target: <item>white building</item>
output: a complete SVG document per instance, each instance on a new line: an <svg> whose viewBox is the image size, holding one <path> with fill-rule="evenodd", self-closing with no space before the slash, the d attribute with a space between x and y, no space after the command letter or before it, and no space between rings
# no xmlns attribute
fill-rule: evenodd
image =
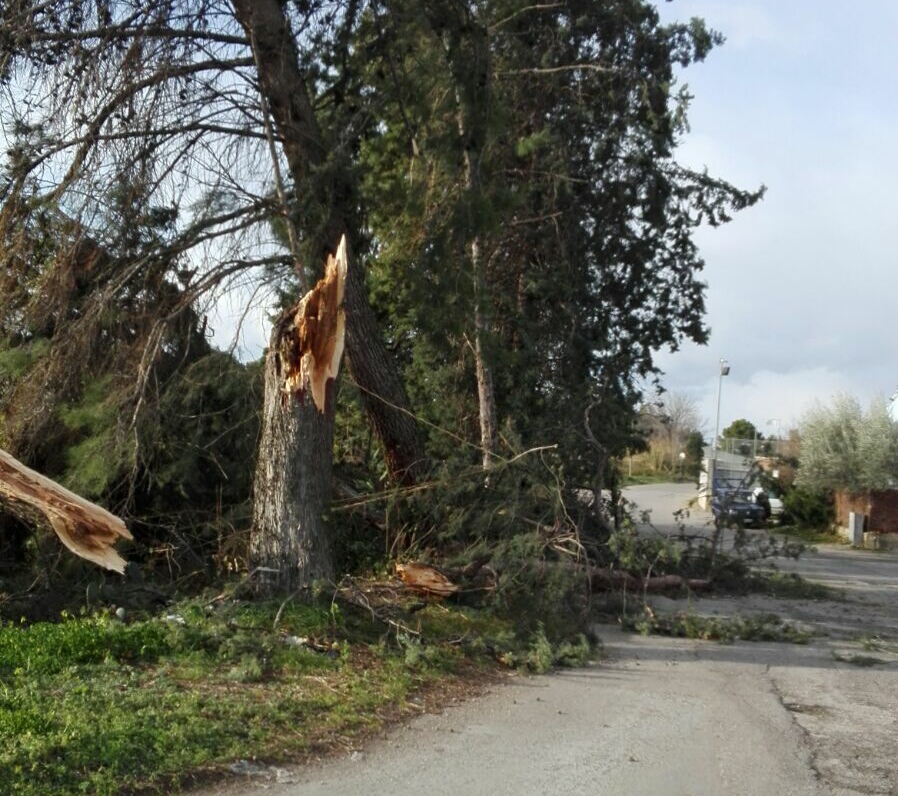
<svg viewBox="0 0 898 796"><path fill-rule="evenodd" d="M754 468L753 458L731 453L717 449L716 453L711 446L707 446L704 450L702 469L699 476L699 505L704 509L710 508L711 488L711 478L719 489L735 488L741 486L746 489L754 486L752 478L752 483L745 483Z"/></svg>

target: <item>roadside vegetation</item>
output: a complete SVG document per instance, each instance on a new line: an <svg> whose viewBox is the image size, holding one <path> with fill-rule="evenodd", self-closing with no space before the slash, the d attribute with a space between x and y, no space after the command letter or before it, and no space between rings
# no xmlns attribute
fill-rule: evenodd
<svg viewBox="0 0 898 796"><path fill-rule="evenodd" d="M313 594L293 595L281 600L258 600L245 577L232 578L223 589L177 598L141 581L121 583L81 571L83 594L90 594L91 606L38 619L12 618L16 608L37 608L40 600L0 601L7 620L0 630L0 778L19 796L174 792L178 787L223 774L243 760L262 767L355 748L367 734L453 694L468 694L507 671L541 673L558 666L581 666L600 653L588 629L597 618L613 618L631 630L730 643L739 639L805 643L811 635L772 616L727 619L653 613L642 590L594 592L588 574L569 553L549 553L574 537L521 535L464 550L459 562L481 561L497 575L485 594L460 594L442 601L408 589L381 566ZM707 541L649 538L636 533L631 519L623 517L622 527L591 552L592 572L620 571L639 584L664 575L689 576L666 594L689 594L687 583L700 583L702 592L762 591L782 596L816 599L830 594L794 576L753 571L750 564L800 552L798 547L747 535L735 554L714 554ZM464 527L481 515L476 506L458 517Z"/></svg>
<svg viewBox="0 0 898 796"><path fill-rule="evenodd" d="M737 641L772 642L784 642L798 644L807 644L814 634L772 614L730 617L704 616L687 612L664 614L646 611L644 616L626 617L621 621L624 627L646 635L653 634L726 643L733 643Z"/></svg>
<svg viewBox="0 0 898 796"><path fill-rule="evenodd" d="M431 695L468 692L496 676L492 663L541 673L552 666L581 664L593 654L586 638L554 647L539 628L522 639L511 622L466 609L429 605L420 608L408 628L390 627L361 614L343 613L337 603L261 603L211 595L170 606L164 614L120 621L112 611L27 625L7 624L0 628L0 777L5 793L26 796L90 794L102 796L133 792L166 794L186 783L223 772L236 760L290 761L352 748L364 735L428 703Z"/></svg>

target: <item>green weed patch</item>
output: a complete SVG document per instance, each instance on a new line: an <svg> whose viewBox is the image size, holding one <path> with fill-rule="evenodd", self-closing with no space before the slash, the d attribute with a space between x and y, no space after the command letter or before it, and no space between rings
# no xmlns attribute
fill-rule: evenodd
<svg viewBox="0 0 898 796"><path fill-rule="evenodd" d="M590 653L586 640L553 647L544 637L518 639L510 622L470 609L430 605L406 618L406 632L374 624L325 605L225 602L215 604L185 603L165 614L125 624L108 615L65 617L59 622L0 626L0 782L9 796L112 796L129 793L170 793L192 778L220 771L231 761L256 757L270 761L291 759L380 725L386 716L401 713L409 695L437 682L445 683L494 661L537 670L581 660Z"/></svg>
<svg viewBox="0 0 898 796"><path fill-rule="evenodd" d="M774 615L764 615L728 617L708 617L690 613L660 614L653 613L637 618L624 618L623 627L647 635L654 634L701 640L711 640L723 643L732 643L738 640L785 642L805 645L814 636L811 632L800 629Z"/></svg>

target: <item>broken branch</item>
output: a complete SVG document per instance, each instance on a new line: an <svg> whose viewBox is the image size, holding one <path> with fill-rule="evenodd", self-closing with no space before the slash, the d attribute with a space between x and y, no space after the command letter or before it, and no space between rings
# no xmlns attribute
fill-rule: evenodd
<svg viewBox="0 0 898 796"><path fill-rule="evenodd" d="M66 489L56 482L32 470L0 448L0 502L14 515L31 524L35 523L35 514L42 515L65 546L76 555L112 571L122 574L127 563L113 547L120 538L133 539L122 519Z"/></svg>

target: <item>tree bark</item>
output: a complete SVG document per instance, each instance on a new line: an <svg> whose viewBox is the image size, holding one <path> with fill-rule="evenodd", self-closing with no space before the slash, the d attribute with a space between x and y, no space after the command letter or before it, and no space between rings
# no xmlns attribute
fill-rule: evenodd
<svg viewBox="0 0 898 796"><path fill-rule="evenodd" d="M344 296L349 264L345 237L326 265L324 278L274 325L265 361L262 429L255 476L250 560L257 592L282 593L309 587L317 580L334 580L332 548L326 514L330 501L335 404L335 382L344 348L345 328Z"/></svg>
<svg viewBox="0 0 898 796"><path fill-rule="evenodd" d="M359 201L357 187L348 169L328 160L341 146L339 142L327 140L315 114L306 82L299 68L296 45L283 5L279 0L232 0L236 18L246 31L254 48L259 69L259 82L275 122L294 184L320 204L316 229L305 229L306 251L316 258L333 252L333 247L344 233L351 240L359 240ZM398 368L385 345L369 301L362 267L354 262L346 288L347 331L346 340L348 365L351 376L360 389L366 413L384 449L387 467L392 479L402 483L413 483L424 469L423 447Z"/></svg>
<svg viewBox="0 0 898 796"><path fill-rule="evenodd" d="M483 307L485 289L484 284L485 280L481 258L479 238L475 238L471 245L471 259L475 289L474 326L474 348L481 438L482 466L485 471L489 471L493 463L492 459L495 447L496 431L496 405L494 384L492 371L484 351L484 339L488 333L488 323Z"/></svg>
<svg viewBox="0 0 898 796"><path fill-rule="evenodd" d="M326 412L319 412L309 398L300 399L282 392L282 375L278 360L282 342L282 327L279 323L273 330L265 362L262 430L255 473L250 561L258 591L262 593L285 593L309 586L316 580L332 580L334 575L332 550L326 514L329 506L334 422L334 382L328 386Z"/></svg>

